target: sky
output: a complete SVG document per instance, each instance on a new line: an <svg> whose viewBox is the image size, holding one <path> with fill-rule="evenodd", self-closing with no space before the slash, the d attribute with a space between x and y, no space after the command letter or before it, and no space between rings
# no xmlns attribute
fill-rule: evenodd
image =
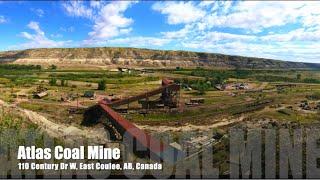
<svg viewBox="0 0 320 180"><path fill-rule="evenodd" d="M73 47L131 47L170 50L185 50L217 53L293 61L320 63L320 2L314 1L299 2L295 1L170 1L73 1L0 1L0 51L36 48Z"/></svg>

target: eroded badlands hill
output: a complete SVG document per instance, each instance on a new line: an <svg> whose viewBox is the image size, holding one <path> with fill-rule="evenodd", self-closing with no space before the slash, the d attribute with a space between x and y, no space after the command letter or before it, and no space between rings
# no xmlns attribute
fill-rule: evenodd
<svg viewBox="0 0 320 180"><path fill-rule="evenodd" d="M11 62L21 64L53 64L60 65L64 64L75 65L96 65L103 66L108 65L125 66L148 67L194 67L201 66L212 67L247 68L262 69L266 68L270 69L287 68L315 68L320 67L320 64L289 62L276 60L248 57L226 55L220 54L185 51L176 51L154 50L149 49L127 48L99 47L94 48L50 48L32 49L17 51L12 51L0 52L0 62Z"/></svg>

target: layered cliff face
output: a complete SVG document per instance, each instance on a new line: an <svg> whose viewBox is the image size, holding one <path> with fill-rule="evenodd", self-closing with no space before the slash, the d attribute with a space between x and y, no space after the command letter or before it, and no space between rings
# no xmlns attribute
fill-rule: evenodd
<svg viewBox="0 0 320 180"><path fill-rule="evenodd" d="M268 68L272 69L283 68L315 68L319 66L318 64L306 63L290 62L267 59L247 57L226 55L210 53L206 53L185 51L168 51L131 48L120 48L98 47L96 48L55 48L33 49L18 51L14 51L0 52L0 62L12 62L20 64L50 64L63 65L67 64L82 65L93 65L106 66L110 65L125 66L150 67L199 67L197 66L214 67L241 68L248 68L261 69Z"/></svg>

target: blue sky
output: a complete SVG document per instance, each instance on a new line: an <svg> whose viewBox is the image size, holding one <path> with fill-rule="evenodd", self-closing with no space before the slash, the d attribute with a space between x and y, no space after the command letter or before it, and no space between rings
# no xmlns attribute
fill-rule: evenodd
<svg viewBox="0 0 320 180"><path fill-rule="evenodd" d="M48 47L85 47L110 46L135 47L157 49L200 51L286 60L306 62L320 62L320 2L313 1L307 2L282 1L278 2L266 1L171 1L164 2L158 1L45 1L31 1L27 2L21 1L0 1L0 51L23 49Z"/></svg>

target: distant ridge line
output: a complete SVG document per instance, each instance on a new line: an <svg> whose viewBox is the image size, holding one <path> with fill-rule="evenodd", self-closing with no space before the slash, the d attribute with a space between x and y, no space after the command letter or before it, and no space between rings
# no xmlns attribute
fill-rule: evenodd
<svg viewBox="0 0 320 180"><path fill-rule="evenodd" d="M86 48L48 48L30 49L14 51L8 51L0 52L0 62L11 62L19 64L40 64L45 63L50 64L61 64L65 63L72 64L107 65L153 67L215 67L238 68L261 69L301 69L320 68L320 64L314 63L293 62L262 58L220 54L213 53L173 50L159 50L139 48L113 47L90 47Z"/></svg>

